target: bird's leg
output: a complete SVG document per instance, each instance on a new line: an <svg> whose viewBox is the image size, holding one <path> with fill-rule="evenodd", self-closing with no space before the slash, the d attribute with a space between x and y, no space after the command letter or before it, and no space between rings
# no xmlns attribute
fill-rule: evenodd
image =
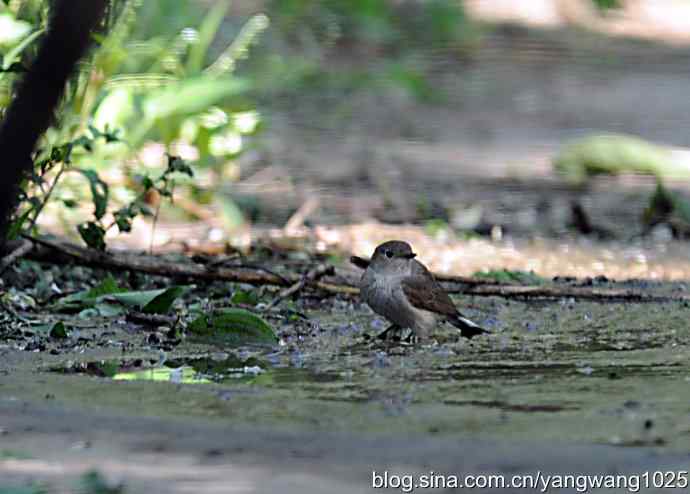
<svg viewBox="0 0 690 494"><path fill-rule="evenodd" d="M389 335L393 333L399 333L402 329L396 324L391 324L391 325L378 335L377 338L383 340L387 340L389 339Z"/></svg>
<svg viewBox="0 0 690 494"><path fill-rule="evenodd" d="M411 331L408 335L403 341L402 339L403 342L411 344L418 343L420 339L414 331Z"/></svg>

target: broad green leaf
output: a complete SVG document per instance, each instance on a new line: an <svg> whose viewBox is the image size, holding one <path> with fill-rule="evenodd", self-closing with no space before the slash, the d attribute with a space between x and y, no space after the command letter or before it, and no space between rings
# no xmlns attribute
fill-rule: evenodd
<svg viewBox="0 0 690 494"><path fill-rule="evenodd" d="M267 322L257 315L247 310L235 308L218 309L211 314L201 314L189 325L188 330L198 340L236 345L251 344L275 344L278 340L273 329Z"/></svg>
<svg viewBox="0 0 690 494"><path fill-rule="evenodd" d="M60 321L54 324L51 329L49 333L51 338L60 339L65 339L68 335L67 330L63 322Z"/></svg>
<svg viewBox="0 0 690 494"><path fill-rule="evenodd" d="M44 324L36 325L32 326L32 329L45 334L46 332L51 338L58 339L64 339L68 337L68 330L66 326L61 320L52 324Z"/></svg>
<svg viewBox="0 0 690 494"><path fill-rule="evenodd" d="M56 310L65 311L76 311L83 309L94 307L103 296L121 292L125 290L119 287L115 279L109 274L102 282L93 288L72 294L62 298L52 307Z"/></svg>
<svg viewBox="0 0 690 494"><path fill-rule="evenodd" d="M187 291L188 288L183 286L174 286L169 288L156 290L140 291L123 292L111 295L114 299L126 306L135 307L147 313L165 313L169 311L175 299Z"/></svg>
<svg viewBox="0 0 690 494"><path fill-rule="evenodd" d="M141 291L126 291L119 287L113 277L109 276L101 284L89 290L76 293L63 298L54 305L55 310L66 311L80 311L88 315L95 311L97 315L106 317L119 314L124 310L118 304L148 313L165 313L169 311L175 299L187 291L188 287L180 286L173 286L165 289Z"/></svg>
<svg viewBox="0 0 690 494"><path fill-rule="evenodd" d="M187 291L187 287L180 286L176 286L167 289L162 293L153 298L150 302L145 305L142 310L146 313L156 313L160 314L167 313L176 299L182 295Z"/></svg>

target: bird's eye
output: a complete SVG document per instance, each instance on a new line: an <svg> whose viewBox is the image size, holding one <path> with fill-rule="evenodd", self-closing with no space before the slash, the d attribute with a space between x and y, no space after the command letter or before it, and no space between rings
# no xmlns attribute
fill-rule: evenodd
<svg viewBox="0 0 690 494"><path fill-rule="evenodd" d="M393 252L390 250L386 250L385 253L386 257L391 258L393 257Z"/></svg>

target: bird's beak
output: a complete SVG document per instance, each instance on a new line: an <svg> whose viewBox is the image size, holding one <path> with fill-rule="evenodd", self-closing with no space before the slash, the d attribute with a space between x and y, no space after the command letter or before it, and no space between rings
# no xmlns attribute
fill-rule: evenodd
<svg viewBox="0 0 690 494"><path fill-rule="evenodd" d="M410 254L405 254L401 257L403 257L407 259L411 259L415 258L417 254L415 253L408 253Z"/></svg>
<svg viewBox="0 0 690 494"><path fill-rule="evenodd" d="M351 256L350 258L350 262L354 265L362 269L366 269L370 265L370 261L359 257L357 256Z"/></svg>

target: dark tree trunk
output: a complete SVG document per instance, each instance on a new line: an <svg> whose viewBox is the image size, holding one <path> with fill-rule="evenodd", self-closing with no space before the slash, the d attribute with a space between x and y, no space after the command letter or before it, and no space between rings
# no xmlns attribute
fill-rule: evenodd
<svg viewBox="0 0 690 494"><path fill-rule="evenodd" d="M16 206L20 183L23 176L32 169L32 154L39 139L51 123L68 79L75 69L79 60L85 55L92 41L91 33L102 23L109 0L53 0L48 30L41 42L36 59L16 89L14 97L7 110L0 131L0 252L4 247L10 216Z"/></svg>

